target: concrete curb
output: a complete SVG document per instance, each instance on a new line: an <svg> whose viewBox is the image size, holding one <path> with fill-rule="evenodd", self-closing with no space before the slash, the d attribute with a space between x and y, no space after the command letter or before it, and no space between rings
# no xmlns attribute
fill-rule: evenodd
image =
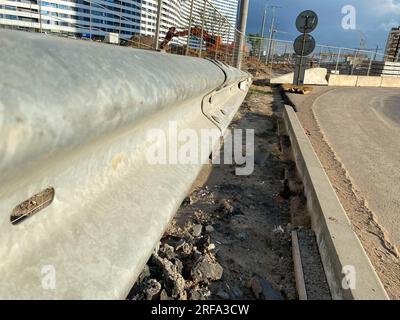
<svg viewBox="0 0 400 320"><path fill-rule="evenodd" d="M315 231L323 265L333 299L360 300L385 300L389 299L360 242L353 230L350 222L309 140L292 107L285 105L284 118L286 130L291 142L295 162L299 173L304 185L304 192L307 199L307 204L311 217L313 230Z"/></svg>

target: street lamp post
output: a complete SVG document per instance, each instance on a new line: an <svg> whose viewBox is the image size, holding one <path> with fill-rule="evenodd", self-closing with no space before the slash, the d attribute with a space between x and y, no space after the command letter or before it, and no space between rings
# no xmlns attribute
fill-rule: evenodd
<svg viewBox="0 0 400 320"><path fill-rule="evenodd" d="M266 59L266 64L268 64L270 59L271 50L272 46L272 39L275 31L274 30L275 25L276 11L275 9L280 8L282 7L278 6L270 6L271 9L272 7L272 18L270 28L269 42L267 54Z"/></svg>
<svg viewBox="0 0 400 320"><path fill-rule="evenodd" d="M261 53L264 42L264 37L265 23L267 12L267 6L265 6L265 8L262 21L261 34L261 39L259 45L258 60L262 59L261 58Z"/></svg>

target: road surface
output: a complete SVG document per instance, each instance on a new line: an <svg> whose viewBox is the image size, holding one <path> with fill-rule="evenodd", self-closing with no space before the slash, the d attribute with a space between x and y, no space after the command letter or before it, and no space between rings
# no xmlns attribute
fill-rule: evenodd
<svg viewBox="0 0 400 320"><path fill-rule="evenodd" d="M348 172L357 189L366 200L368 206L377 217L379 222L388 232L390 237L399 250L400 246L400 89L370 88L340 88L325 93L316 99L313 108L317 120L325 136L339 160Z"/></svg>

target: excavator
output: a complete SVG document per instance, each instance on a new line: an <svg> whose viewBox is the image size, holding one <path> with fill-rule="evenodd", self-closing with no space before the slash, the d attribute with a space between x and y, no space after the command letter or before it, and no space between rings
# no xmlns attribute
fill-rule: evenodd
<svg viewBox="0 0 400 320"><path fill-rule="evenodd" d="M234 47L234 43L228 44L223 43L221 36L210 35L207 31L198 27L193 27L189 29L181 31L176 31L176 27L170 27L164 39L160 45L160 49L164 49L165 50L171 40L175 37L181 37L188 36L190 31L190 36L198 37L200 38L202 37L205 43L207 51L216 53L220 52L222 53L226 52L230 54L233 52Z"/></svg>

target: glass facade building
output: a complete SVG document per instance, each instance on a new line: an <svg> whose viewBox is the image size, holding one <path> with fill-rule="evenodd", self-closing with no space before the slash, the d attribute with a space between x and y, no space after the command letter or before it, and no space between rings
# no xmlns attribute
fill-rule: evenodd
<svg viewBox="0 0 400 320"><path fill-rule="evenodd" d="M0 0L0 25L3 27L45 32L59 32L70 36L98 38L104 38L105 34L110 32L119 34L121 39L127 39L134 35L155 36L158 0L26 0ZM182 29L188 25L188 18L191 0L163 0L161 23L161 39L170 26L176 26ZM234 27L236 23L236 15L238 0L209 0ZM195 7L201 9L203 5L203 0L195 0ZM231 30L230 40L233 41L234 30Z"/></svg>

